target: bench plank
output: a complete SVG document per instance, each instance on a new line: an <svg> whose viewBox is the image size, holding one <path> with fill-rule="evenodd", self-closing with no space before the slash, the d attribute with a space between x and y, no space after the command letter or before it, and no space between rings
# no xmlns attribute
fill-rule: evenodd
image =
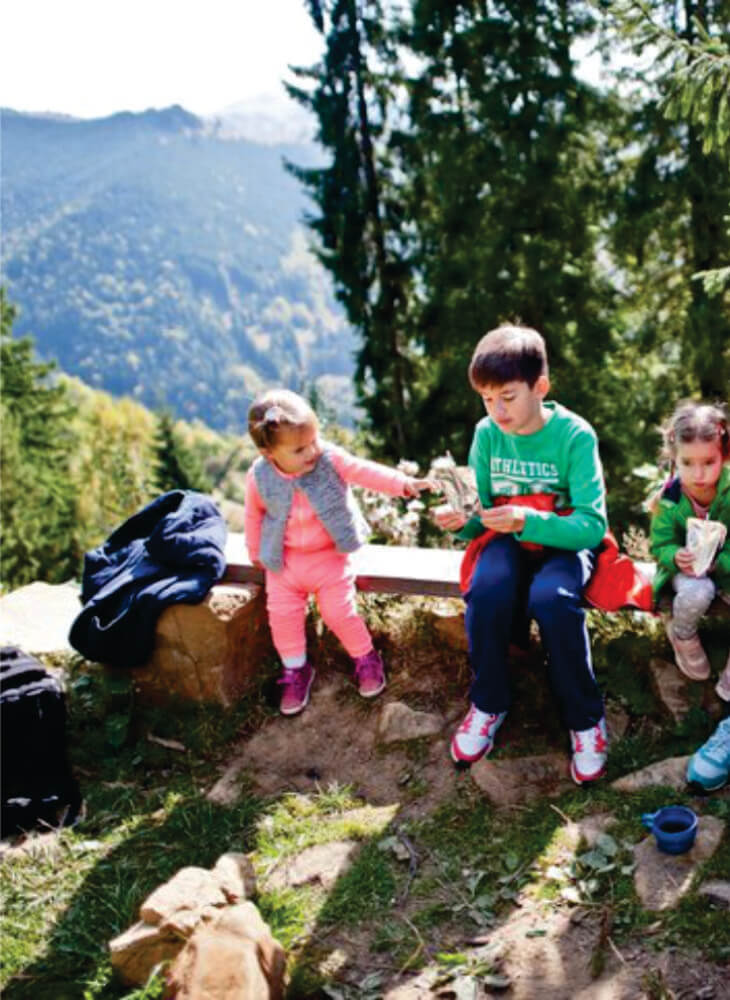
<svg viewBox="0 0 730 1000"><path fill-rule="evenodd" d="M413 594L446 597L460 597L459 570L463 554L462 550L432 549L402 546L364 545L353 556L358 588L363 591L397 594ZM263 571L251 564L243 534L230 532L226 546L227 569L223 581L263 584Z"/></svg>
<svg viewBox="0 0 730 1000"><path fill-rule="evenodd" d="M380 593L422 595L444 597L460 597L459 576L463 550L456 550L373 544L363 546L352 556L359 590ZM229 533L226 548L227 569L223 581L264 584L263 570L251 565L243 533ZM651 580L655 571L654 563L636 562L637 568Z"/></svg>

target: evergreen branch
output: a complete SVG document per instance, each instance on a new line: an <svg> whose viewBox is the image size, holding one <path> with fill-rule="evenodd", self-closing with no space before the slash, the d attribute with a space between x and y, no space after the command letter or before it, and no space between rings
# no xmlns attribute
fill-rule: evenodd
<svg viewBox="0 0 730 1000"><path fill-rule="evenodd" d="M672 79L669 92L660 104L660 109L668 120L684 121L701 131L702 149L705 154L716 152L730 157L730 47L719 37L711 35L697 16L693 14L687 29L694 37L684 37L675 30L658 22L647 0L618 0L611 7L621 33L634 40L635 47L654 46L659 49L655 63L673 60Z"/></svg>

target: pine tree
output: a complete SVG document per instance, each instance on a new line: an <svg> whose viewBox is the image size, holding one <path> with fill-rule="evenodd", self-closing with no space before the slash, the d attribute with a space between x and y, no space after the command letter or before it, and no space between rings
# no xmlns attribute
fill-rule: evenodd
<svg viewBox="0 0 730 1000"><path fill-rule="evenodd" d="M156 459L155 483L160 492L178 489L209 492L212 485L197 457L189 450L179 438L172 415L165 410L157 414L157 438L155 447Z"/></svg>
<svg viewBox="0 0 730 1000"><path fill-rule="evenodd" d="M627 288L635 314L645 315L644 326L667 359L680 355L669 400L691 391L707 398L726 397L730 376L730 268L730 25L729 0L683 0L679 4L649 4L641 0L623 0L613 5L607 44L614 45L617 36L627 36L635 54L654 52L650 69L623 69L622 79L636 83L628 140L637 151L626 165L625 195L617 213L612 239L615 255L631 278Z"/></svg>
<svg viewBox="0 0 730 1000"><path fill-rule="evenodd" d="M406 330L410 275L407 262L399 251L404 220L389 174L388 155L389 114L398 77L394 37L389 33L386 5L377 0L308 0L313 22L326 39L326 52L321 65L293 70L302 82L314 86L288 86L291 95L315 113L319 122L318 138L332 158L329 167L306 169L290 164L290 170L306 184L320 212L307 221L319 237L319 256L334 277L336 292L350 320L362 334L362 346L357 359L356 384L372 428L386 453L403 454L412 438L407 406L409 363Z"/></svg>
<svg viewBox="0 0 730 1000"><path fill-rule="evenodd" d="M38 579L58 583L77 573L79 553L74 549L75 525L74 486L70 471L69 458L73 448L73 436L68 426L73 412L63 385L53 380L54 365L41 363L34 359L33 344L30 338L14 339L12 331L17 309L7 301L4 289L0 289L0 412L2 419L2 435L0 443L0 472L2 483L0 499L2 586L15 587Z"/></svg>
<svg viewBox="0 0 730 1000"><path fill-rule="evenodd" d="M410 80L410 129L403 132L404 175L411 181L407 195L419 246L417 265L422 289L415 307L423 350L422 391L414 417L428 439L464 452L480 404L467 391L465 373L472 349L482 333L501 322L519 320L540 330L547 339L554 385L560 400L594 420L595 403L606 390L608 371L602 362L615 346L611 323L615 306L612 287L597 265L598 229L603 203L602 122L611 112L610 104L575 77L570 45L591 29L592 21L583 4L540 0L534 3L414 0L412 21L404 39L418 58L419 75Z"/></svg>

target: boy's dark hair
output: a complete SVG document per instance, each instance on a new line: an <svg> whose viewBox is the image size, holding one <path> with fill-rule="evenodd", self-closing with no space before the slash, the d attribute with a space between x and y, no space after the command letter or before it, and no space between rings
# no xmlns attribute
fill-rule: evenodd
<svg viewBox="0 0 730 1000"><path fill-rule="evenodd" d="M306 426L319 427L317 416L304 398L289 390L283 389L274 389L266 392L250 406L248 414L248 428L252 439L259 449L269 449L275 445L280 431L284 428L301 428Z"/></svg>
<svg viewBox="0 0 730 1000"><path fill-rule="evenodd" d="M490 331L480 340L475 349L469 366L468 375L472 387L478 391L486 386L501 385L513 381L524 381L531 389L539 377L548 371L546 348L543 337L533 328L511 325L503 325Z"/></svg>

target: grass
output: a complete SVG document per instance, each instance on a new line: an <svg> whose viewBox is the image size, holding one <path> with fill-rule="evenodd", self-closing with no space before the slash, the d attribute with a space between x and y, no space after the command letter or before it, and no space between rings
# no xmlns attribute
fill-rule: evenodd
<svg viewBox="0 0 730 1000"><path fill-rule="evenodd" d="M146 895L184 865L212 866L219 855L230 849L250 854L262 885L267 872L309 847L344 839L356 843L353 863L328 892L317 884L278 889L265 886L256 903L289 954L290 997L328 995L344 998L378 996L378 977L434 963L447 975L500 975L491 958L464 949L464 940L496 927L512 912L517 894L558 902L568 885L577 891L579 904L604 915L617 947L639 935L646 948L697 949L709 962L730 960L730 928L718 912L692 892L673 911L647 915L635 898L628 846L645 836L639 817L667 802L667 791L656 788L630 794L616 792L607 785L571 791L556 800L508 810L494 810L466 775L455 776L453 798L433 814L403 821L396 806L374 808L361 801L349 786L336 784L305 794L259 799L243 779L239 800L224 808L204 797L233 742L256 729L272 712L263 685L232 712L180 704L159 711L135 706L128 677L106 675L76 660L71 665L69 747L87 801L87 818L35 852L4 860L0 985L7 1000L149 1000L161 996L162 978L154 975L146 986L131 991L115 981L107 956L107 942L133 922ZM616 616L595 642L597 672L606 691L619 698L633 719L626 737L611 749L609 778L662 758L690 752L708 735L708 719L698 704L679 727L666 723L641 668L662 643L661 636L637 632L634 619ZM615 864L600 866L584 847L565 849L565 822L598 813L614 815ZM372 968L356 987L341 980L341 944L367 941ZM403 803L424 789L418 773L429 743L417 740L407 748ZM530 724L529 712L544 711L533 675L526 671L520 683L526 706L516 710L512 733ZM702 878L730 879L728 837L701 870ZM708 796L699 808L730 823L730 801ZM530 753L550 744L560 729L533 730L529 729ZM149 736L182 744L185 750L175 750L150 740ZM671 792L672 801L698 804L685 793ZM417 632L425 629L417 617L406 626ZM377 615L387 618L387 606L376 606ZM604 956L594 955L597 970ZM521 751L513 745L503 755Z"/></svg>

